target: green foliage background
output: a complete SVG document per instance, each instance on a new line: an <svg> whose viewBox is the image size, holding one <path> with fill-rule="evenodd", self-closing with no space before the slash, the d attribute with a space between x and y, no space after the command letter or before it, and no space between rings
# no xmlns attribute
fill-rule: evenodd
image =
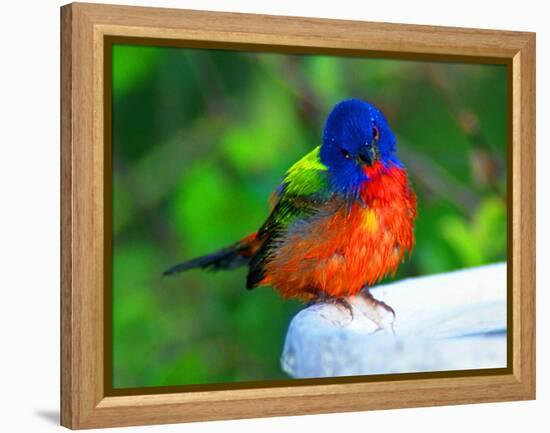
<svg viewBox="0 0 550 433"><path fill-rule="evenodd" d="M407 166L420 205L416 230L417 244L411 260L402 266L397 277L432 274L506 259L506 174L505 153L507 138L507 74L504 66L455 64L323 56L306 56L118 45L113 48L113 386L117 388L282 379L279 357L288 323L301 305L283 300L270 288L245 291L245 269L221 273L191 271L168 279L160 273L172 264L215 250L258 229L268 212L267 199L289 166L319 143L324 120L334 103L351 96L371 101L384 111L398 137L398 154Z"/></svg>

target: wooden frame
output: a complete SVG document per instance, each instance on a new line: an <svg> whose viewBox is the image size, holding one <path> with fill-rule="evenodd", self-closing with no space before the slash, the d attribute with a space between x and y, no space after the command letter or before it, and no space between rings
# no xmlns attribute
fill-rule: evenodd
<svg viewBox="0 0 550 433"><path fill-rule="evenodd" d="M62 100L61 135L61 424L70 428L83 428L335 412L436 405L535 399L535 34L527 33L300 18L86 4L71 4L61 8L61 96ZM105 303L104 276L110 265L104 256L104 245L110 235L105 231L109 177L104 167L109 167L110 156L104 146L105 131L104 54L105 42L107 37L137 37L168 41L186 41L187 46L215 46L236 44L255 49L301 52L344 52L389 57L425 59L466 59L477 62L497 61L511 67L511 158L509 162L509 214L511 218L509 234L509 282L512 296L509 302L511 347L509 368L499 374L457 375L426 378L409 377L402 380L384 379L375 382L307 383L297 386L284 386L116 396L106 394L104 352Z"/></svg>

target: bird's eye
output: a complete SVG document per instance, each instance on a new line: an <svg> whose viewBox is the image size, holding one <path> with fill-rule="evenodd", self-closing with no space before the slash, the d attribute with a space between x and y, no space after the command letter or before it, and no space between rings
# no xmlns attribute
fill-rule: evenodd
<svg viewBox="0 0 550 433"><path fill-rule="evenodd" d="M346 150L342 148L340 149L342 153L342 155L345 157L343 158L349 159L351 157L350 153Z"/></svg>
<svg viewBox="0 0 550 433"><path fill-rule="evenodd" d="M373 125L372 136L374 141L378 141L380 137L380 135L378 127L375 125Z"/></svg>

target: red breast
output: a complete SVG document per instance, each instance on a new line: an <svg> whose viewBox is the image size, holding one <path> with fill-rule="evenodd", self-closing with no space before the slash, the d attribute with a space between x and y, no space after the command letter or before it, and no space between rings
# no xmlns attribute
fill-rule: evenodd
<svg viewBox="0 0 550 433"><path fill-rule="evenodd" d="M414 221L416 214L416 198L410 187L406 172L398 167L384 168L379 162L372 167L366 168L365 172L369 178L360 191L362 202L355 203L351 209L343 205L329 216L312 221L308 229L287 236L266 267L266 278L261 282L276 288L284 297L297 298L307 300L317 296L319 291L335 297L354 295L366 285L371 286L389 273L393 274L407 252L411 252L414 242ZM327 207L338 205L328 202Z"/></svg>

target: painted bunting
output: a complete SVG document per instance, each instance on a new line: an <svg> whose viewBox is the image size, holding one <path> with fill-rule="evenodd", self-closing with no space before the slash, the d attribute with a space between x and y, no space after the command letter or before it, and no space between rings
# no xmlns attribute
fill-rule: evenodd
<svg viewBox="0 0 550 433"><path fill-rule="evenodd" d="M248 266L247 289L272 285L284 298L297 298L306 302L331 300L351 308L345 298L359 294L369 295L368 288L388 274L394 274L399 264L414 245L414 222L416 215L416 197L410 186L405 168L396 155L396 138L382 112L370 103L357 99L348 99L336 104L326 119L321 144L293 165L288 171L272 196L270 214L258 231L231 245L213 253L176 265L163 273L167 275L194 268L217 270Z"/></svg>

